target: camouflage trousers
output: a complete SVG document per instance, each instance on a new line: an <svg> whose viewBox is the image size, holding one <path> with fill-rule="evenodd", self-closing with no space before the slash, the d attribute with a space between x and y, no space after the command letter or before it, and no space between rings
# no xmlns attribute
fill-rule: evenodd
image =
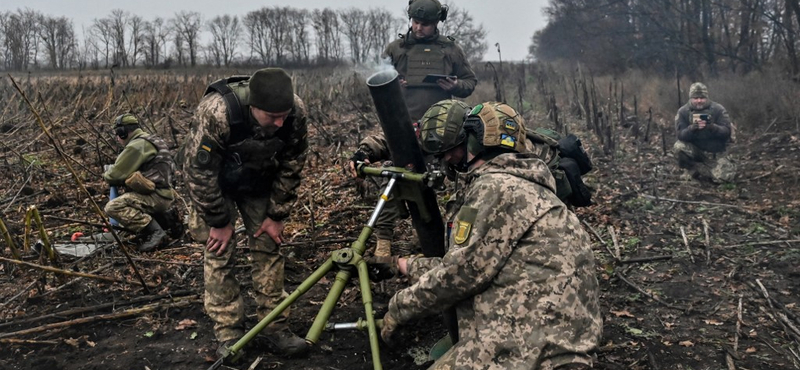
<svg viewBox="0 0 800 370"><path fill-rule="evenodd" d="M588 370L592 368L593 360L588 354L555 354L546 348L542 350L542 354L536 363L529 363L527 364L519 363L512 368L542 370ZM464 368L457 365L458 354L463 352L456 349L460 346L468 345L464 342L460 341L432 364L427 370L454 370L458 368ZM475 348L481 348L483 347L479 342ZM510 364L507 364L497 369L504 368Z"/></svg>
<svg viewBox="0 0 800 370"><path fill-rule="evenodd" d="M118 221L124 228L133 232L138 232L145 228L151 222L153 214L165 212L171 207L173 200L164 198L155 193L147 195L137 193L130 191L109 201L104 208L105 212L112 218Z"/></svg>
<svg viewBox="0 0 800 370"><path fill-rule="evenodd" d="M712 153L703 151L693 144L677 140L673 147L673 152L677 159L680 167L690 171L694 177L706 178L716 182L729 182L733 181L736 175L737 167L735 163L728 154L722 153Z"/></svg>
<svg viewBox="0 0 800 370"><path fill-rule="evenodd" d="M245 227L250 254L251 272L258 319L262 319L284 298L289 295L284 291L284 258L280 253L280 247L265 233L256 238L252 237L267 217L266 213L268 198L247 198L239 200L226 199L230 214L240 213ZM234 238L226 249L223 255L219 256L206 250L204 254L204 281L205 285L204 306L206 313L214 323L214 330L217 340L221 342L234 339L238 339L244 335L245 306L240 289L240 284L235 275L236 251ZM189 220L190 232L194 240L205 243L210 229L194 209L190 209ZM267 328L271 331L280 330L287 326L286 319L289 313L288 309Z"/></svg>

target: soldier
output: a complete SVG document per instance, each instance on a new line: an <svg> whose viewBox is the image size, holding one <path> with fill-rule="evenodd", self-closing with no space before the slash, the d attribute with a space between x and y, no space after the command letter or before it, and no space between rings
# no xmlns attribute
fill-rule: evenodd
<svg viewBox="0 0 800 370"><path fill-rule="evenodd" d="M185 171L192 204L189 227L195 240L206 242L204 260L205 310L213 321L220 355L244 334L244 305L233 269L235 262L234 224L239 213L245 226L252 262L251 271L258 316L261 320L287 295L284 289L284 258L280 252L284 223L296 198L308 147L306 113L302 100L294 94L292 79L283 69L267 68L256 72L249 78L243 77L217 81L209 86L193 117L191 135L185 149ZM286 320L288 310L265 330L274 351L290 356L305 352L308 344L289 330Z"/></svg>
<svg viewBox="0 0 800 370"><path fill-rule="evenodd" d="M733 127L727 112L723 106L710 100L707 87L699 81L690 86L690 101L679 109L675 118L677 134L677 140L673 147L673 152L677 158L679 166L687 171L686 176L704 179L709 179L714 182L729 182L734 179L736 172L736 165L725 153L727 144L731 141Z"/></svg>
<svg viewBox="0 0 800 370"><path fill-rule="evenodd" d="M174 197L172 186L175 164L165 142L160 138L154 135L147 134L140 128L138 119L132 114L122 114L114 121L114 130L117 141L125 147L113 164L103 174L104 180L113 186L125 185L127 190L124 194L109 201L105 207L105 212L111 217L115 219L126 229L140 234L141 243L137 250L144 252L153 251L167 234L153 215L165 212L171 207Z"/></svg>
<svg viewBox="0 0 800 370"><path fill-rule="evenodd" d="M398 73L409 115L413 122L419 121L430 106L442 100L449 99L453 96L466 99L472 93L478 81L470 66L462 49L456 43L454 38L439 34L438 23L447 19L447 8L437 0L410 0L408 10L408 14L411 24L409 30L387 46L384 52L390 59ZM375 232L377 243L374 254L378 256L391 255L391 246L396 220L403 217L405 212L402 205L393 200L387 203L376 224ZM386 138L382 134L368 137L362 140L350 163L352 174L355 178L354 162L359 161L375 162L390 159ZM429 74L438 74L451 77L437 79L435 83L422 81Z"/></svg>
<svg viewBox="0 0 800 370"><path fill-rule="evenodd" d="M525 129L523 119L510 107L501 103L484 103L473 108L467 119L431 119L423 122L421 137L423 150L441 157L464 175L466 187L459 195L449 215L448 251L443 258L427 258L422 256L369 258L371 271L407 274L412 285L396 293L390 300L381 333L382 338L389 344L396 329L412 320L453 307L457 310L460 340L429 369L474 369L503 368L548 370L589 369L593 365L589 352L597 346L602 328L594 259L588 235L581 227L577 218L555 195L555 181L545 163L525 147Z"/></svg>

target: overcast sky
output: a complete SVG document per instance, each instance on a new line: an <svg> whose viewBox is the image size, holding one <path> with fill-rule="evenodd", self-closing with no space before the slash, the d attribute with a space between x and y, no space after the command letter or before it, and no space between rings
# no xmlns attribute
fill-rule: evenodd
<svg viewBox="0 0 800 370"><path fill-rule="evenodd" d="M150 20L156 17L171 18L178 12L183 10L200 12L206 19L225 14L243 16L248 12L262 7L285 6L296 8L317 9L328 8L337 9L355 7L367 9L371 7L384 8L399 16L404 14L407 0L259 0L137 0L127 1L95 0L0 0L0 11L12 11L26 7L51 16L65 16L73 20L76 30L80 35L82 26L89 27L93 19L107 17L113 9L122 9ZM503 60L521 60L526 57L533 33L544 27L545 21L541 9L548 4L548 0L444 0L443 3L465 9L473 16L477 23L482 23L488 33L487 40L490 46L484 59L497 60L497 53L494 44L500 42Z"/></svg>

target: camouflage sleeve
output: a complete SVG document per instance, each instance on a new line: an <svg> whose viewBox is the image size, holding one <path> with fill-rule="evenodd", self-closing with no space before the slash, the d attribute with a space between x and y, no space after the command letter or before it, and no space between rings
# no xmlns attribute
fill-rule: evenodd
<svg viewBox="0 0 800 370"><path fill-rule="evenodd" d="M709 126L711 135L714 139L723 140L729 139L731 135L731 123L729 115L726 109L721 105L716 103L712 103L711 111L712 115L710 124Z"/></svg>
<svg viewBox="0 0 800 370"><path fill-rule="evenodd" d="M507 195L509 186L515 187L500 175L484 175L475 180L467 194L465 202L454 221L454 229L462 227L464 239L453 237L454 243L440 262L435 259L419 258L411 263L409 269L412 277L427 269L412 286L398 292L390 301L388 314L397 320L400 324L441 311L484 290L503 267L516 246L517 241L523 237L535 218L520 215L519 198Z"/></svg>
<svg viewBox="0 0 800 370"><path fill-rule="evenodd" d="M369 160L374 163L378 161L387 160L391 158L386 138L384 132L379 132L381 133L365 137L359 144L359 149L366 148L366 151L369 155Z"/></svg>
<svg viewBox="0 0 800 370"><path fill-rule="evenodd" d="M308 146L307 129L307 116L303 101L295 94L295 115L293 130L287 142L284 151L279 154L278 158L279 162L277 175L273 183L269 201L267 207L267 214L274 220L279 221L288 217L294 201L297 197L297 189L301 181L301 172L304 168Z"/></svg>
<svg viewBox="0 0 800 370"><path fill-rule="evenodd" d="M227 139L230 133L230 129L227 120L225 103L221 95L214 93L206 96L201 100L191 121L191 131L186 143L184 165L185 179L193 205L199 216L211 227L221 227L233 222L233 215L229 214L218 180Z"/></svg>
<svg viewBox="0 0 800 370"><path fill-rule="evenodd" d="M118 157L116 158L115 162L103 175L104 180L111 185L124 185L125 181L131 174L139 169L139 167L157 154L156 148L150 143L142 139L132 139L125 147Z"/></svg>
<svg viewBox="0 0 800 370"><path fill-rule="evenodd" d="M689 110L687 106L682 106L678 111L675 118L675 123L677 138L679 140L688 142L691 141L690 117Z"/></svg>
<svg viewBox="0 0 800 370"><path fill-rule="evenodd" d="M453 72L458 78L457 86L449 92L454 96L461 98L465 98L471 95L475 88L478 82L475 74L471 67L463 50L460 46L455 45L454 49L453 66Z"/></svg>

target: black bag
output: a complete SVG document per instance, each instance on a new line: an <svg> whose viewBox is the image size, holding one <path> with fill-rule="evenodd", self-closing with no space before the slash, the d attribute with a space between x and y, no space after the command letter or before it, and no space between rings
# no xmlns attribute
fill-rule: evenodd
<svg viewBox="0 0 800 370"><path fill-rule="evenodd" d="M581 140L572 134L570 134L558 141L560 154L562 158L570 158L574 160L579 168L581 176L589 172L593 169L593 165L588 155L582 146Z"/></svg>
<svg viewBox="0 0 800 370"><path fill-rule="evenodd" d="M583 207L591 205L591 190L583 183L581 176L581 170L577 161L573 158L563 157L559 163L559 169L563 170L566 176L572 191L567 198L569 203L576 207Z"/></svg>

